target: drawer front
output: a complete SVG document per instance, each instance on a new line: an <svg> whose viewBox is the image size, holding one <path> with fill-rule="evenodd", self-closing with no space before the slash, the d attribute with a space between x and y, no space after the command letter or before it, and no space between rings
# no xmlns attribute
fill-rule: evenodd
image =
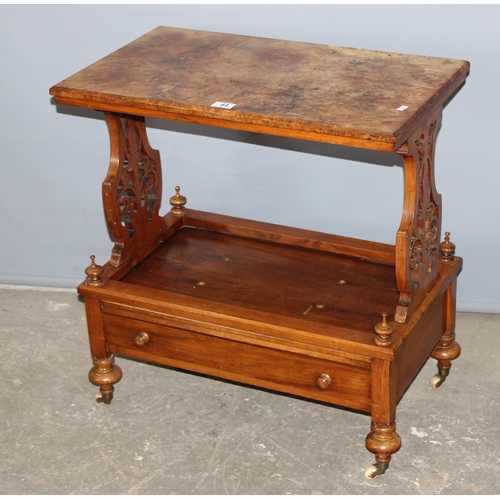
<svg viewBox="0 0 500 500"><path fill-rule="evenodd" d="M109 314L103 314L104 328L109 350L114 353L226 379L369 412L371 408L371 378L370 369L332 361L278 349L270 348L211 335L198 333Z"/></svg>

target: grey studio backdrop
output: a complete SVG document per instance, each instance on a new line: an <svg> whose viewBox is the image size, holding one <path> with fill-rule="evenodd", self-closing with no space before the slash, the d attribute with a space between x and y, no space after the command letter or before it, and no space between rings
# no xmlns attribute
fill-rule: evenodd
<svg viewBox="0 0 500 500"><path fill-rule="evenodd" d="M438 137L436 156L436 184L443 197L443 231L450 231L459 255L464 258L464 270L459 278L458 307L460 311L500 313L500 274L498 262L500 235L498 224L500 173L497 156L500 108L500 5L176 5L0 5L1 80L0 229L0 284L72 288L82 281L90 254L96 254L98 264L108 261L112 247L102 211L101 186L110 160L107 128L100 113L55 105L48 93L48 88L159 25L468 60L471 64L471 74L465 86L444 110L443 125ZM191 208L393 244L401 216L403 197L402 160L395 154L386 154L186 124L148 120L151 146L160 150L164 172L162 213L169 210L168 199L179 184Z"/></svg>

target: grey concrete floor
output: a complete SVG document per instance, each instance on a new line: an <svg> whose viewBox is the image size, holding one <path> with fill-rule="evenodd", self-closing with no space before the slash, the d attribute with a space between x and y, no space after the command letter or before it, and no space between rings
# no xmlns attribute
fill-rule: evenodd
<svg viewBox="0 0 500 500"><path fill-rule="evenodd" d="M398 406L397 424L403 443L386 474L373 480L364 479L363 468L374 460L363 444L371 423L368 415L130 360L117 358L125 376L117 385L112 405L98 405L94 399L98 389L89 383L86 375L91 366L83 304L73 292L0 288L0 327L2 348L0 352L0 494L496 494L500 493L500 315L458 314L457 338L463 350L444 386L434 391L428 383L436 371L434 359L425 365Z"/></svg>

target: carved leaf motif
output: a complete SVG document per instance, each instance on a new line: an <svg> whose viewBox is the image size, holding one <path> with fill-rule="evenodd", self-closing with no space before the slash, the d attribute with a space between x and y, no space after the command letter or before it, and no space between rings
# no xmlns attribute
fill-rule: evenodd
<svg viewBox="0 0 500 500"><path fill-rule="evenodd" d="M155 204L157 200L157 166L153 160L146 155L140 134L134 125L130 126L128 119L122 117L121 121L125 142L123 169L120 182L117 187L117 195L121 224L127 229L129 237L133 237L136 232L137 221L144 217L138 217L138 212L143 212L147 221L151 221L153 217Z"/></svg>
<svg viewBox="0 0 500 500"><path fill-rule="evenodd" d="M441 197L435 188L434 173L434 152L436 135L441 118L440 110L402 145L398 153L403 156L405 169L405 200L402 221L396 237L396 279L400 296L395 317L397 322L406 322L438 277L439 270L437 263L441 225Z"/></svg>
<svg viewBox="0 0 500 500"><path fill-rule="evenodd" d="M104 206L108 228L115 241L115 245L112 253L111 264L118 265L129 257L164 227L165 223L158 213L161 200L161 167L159 153L150 147L147 138L144 118L106 114L112 147L110 169L103 185Z"/></svg>
<svg viewBox="0 0 500 500"><path fill-rule="evenodd" d="M415 142L419 165L419 180L417 222L413 233L410 238L410 244L409 248L410 260L411 279L415 290L421 281L421 273L431 273L434 266L434 262L437 257L439 217L439 211L433 196L431 173L432 172L434 133L436 122L432 122L429 127L427 137L423 133Z"/></svg>

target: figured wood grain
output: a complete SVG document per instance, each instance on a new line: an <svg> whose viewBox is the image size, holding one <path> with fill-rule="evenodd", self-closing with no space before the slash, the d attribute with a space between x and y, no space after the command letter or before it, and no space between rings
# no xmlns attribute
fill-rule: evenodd
<svg viewBox="0 0 500 500"><path fill-rule="evenodd" d="M165 27L159 27L56 85L50 91L58 103L116 112L202 123L225 127L387 151L394 151L425 118L427 113L441 105L464 81L470 65L465 61L245 36ZM233 109L218 109L211 107L217 100L237 104ZM408 106L404 111L399 111L400 106Z"/></svg>

